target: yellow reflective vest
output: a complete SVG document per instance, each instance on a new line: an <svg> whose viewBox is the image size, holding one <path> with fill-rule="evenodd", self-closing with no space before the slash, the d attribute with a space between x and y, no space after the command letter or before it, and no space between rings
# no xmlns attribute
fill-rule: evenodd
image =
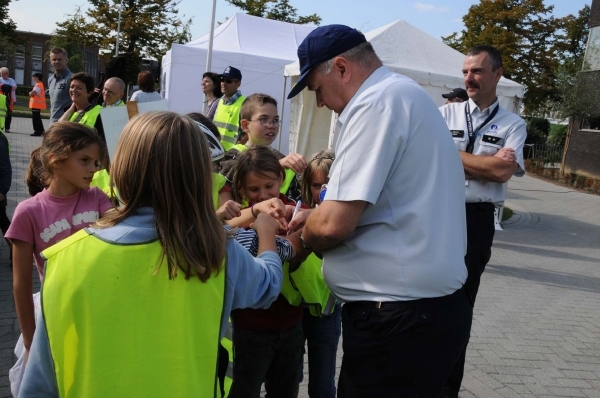
<svg viewBox="0 0 600 398"><path fill-rule="evenodd" d="M240 96L232 105L225 105L223 98L220 99L213 120L213 122L218 129L221 135L221 144L225 151L229 150L236 144L240 122L240 116L242 104L245 100L245 96Z"/></svg>
<svg viewBox="0 0 600 398"><path fill-rule="evenodd" d="M4 131L6 114L7 112L7 98L4 94L0 94L0 130Z"/></svg>
<svg viewBox="0 0 600 398"><path fill-rule="evenodd" d="M94 173L90 186L92 187L96 186L104 192L105 192L107 196L111 197L110 178L109 174L105 168Z"/></svg>
<svg viewBox="0 0 600 398"><path fill-rule="evenodd" d="M83 124L89 127L94 128L97 119L100 114L100 110L102 109L102 105L97 105L92 108L86 112L84 114L78 122L78 123ZM78 112L74 112L69 121L75 121L79 114Z"/></svg>
<svg viewBox="0 0 600 398"><path fill-rule="evenodd" d="M109 397L213 397L217 395L217 357L220 326L223 312L226 277L225 268L202 284L194 275L189 281L181 274L170 280L163 250L158 241L135 244L117 244L101 240L84 229L44 251L42 255L47 259L41 297L41 304L60 397L104 398Z"/></svg>

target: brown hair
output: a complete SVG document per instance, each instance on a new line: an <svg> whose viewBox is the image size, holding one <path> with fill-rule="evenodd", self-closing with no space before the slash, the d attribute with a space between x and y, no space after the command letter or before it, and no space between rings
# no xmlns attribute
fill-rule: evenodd
<svg viewBox="0 0 600 398"><path fill-rule="evenodd" d="M197 124L190 118L171 112L146 112L131 119L125 127L118 142L112 167L111 180L118 191L121 207L107 213L97 224L101 227L112 226L127 218L139 207L151 206L154 210L157 235L167 260L169 277L174 278L180 268L187 279L196 274L203 283L221 269L225 253L226 236L224 230L216 215L212 198L212 165L207 140Z"/></svg>
<svg viewBox="0 0 600 398"><path fill-rule="evenodd" d="M335 157L333 150L323 150L313 155L308 162L306 168L302 174L301 190L302 202L311 208L315 207L316 204L313 198L310 186L312 182L312 175L314 171L320 172L328 180L329 172Z"/></svg>
<svg viewBox="0 0 600 398"><path fill-rule="evenodd" d="M230 176L233 176L232 193L233 199L241 203L244 199L243 191L246 178L251 172L266 178L271 178L274 176L284 176L285 172L276 155L269 146L257 145L249 148L238 156L230 172Z"/></svg>
<svg viewBox="0 0 600 398"><path fill-rule="evenodd" d="M258 108L266 104L272 104L277 108L278 105L276 100L272 97L266 94L258 93L257 94L253 94L247 97L244 101L241 108L241 119L251 120Z"/></svg>
<svg viewBox="0 0 600 398"><path fill-rule="evenodd" d="M75 80L79 81L85 84L86 90L88 94L94 91L94 78L90 75L84 72L79 72L72 75L70 81L71 83L74 79Z"/></svg>
<svg viewBox="0 0 600 398"><path fill-rule="evenodd" d="M218 129L215 125L209 118L202 114L197 112L193 112L191 113L186 114L187 117L192 118L191 119L200 123L209 129L215 136L219 141L222 138Z"/></svg>
<svg viewBox="0 0 600 398"><path fill-rule="evenodd" d="M150 93L155 91L155 79L151 72L147 71L141 71L138 75L137 82L140 90L144 92Z"/></svg>
<svg viewBox="0 0 600 398"><path fill-rule="evenodd" d="M26 181L30 195L33 196L47 187L48 187L53 176L53 168L57 163L65 160L74 152L85 148L96 143L100 148L100 159L106 158L105 152L107 152L106 145L102 140L96 130L82 124L71 122L54 122L46 131L43 137L41 146L32 151L29 165L26 175Z"/></svg>
<svg viewBox="0 0 600 398"><path fill-rule="evenodd" d="M67 53L65 49L60 47L53 47L50 51L51 54L62 54L66 57L64 58L68 58Z"/></svg>

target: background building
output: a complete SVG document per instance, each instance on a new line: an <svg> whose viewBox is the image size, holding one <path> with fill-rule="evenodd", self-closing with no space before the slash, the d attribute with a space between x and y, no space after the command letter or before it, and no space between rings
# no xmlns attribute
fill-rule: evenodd
<svg viewBox="0 0 600 398"><path fill-rule="evenodd" d="M591 116L585 118L577 117L571 118L570 132L566 142L564 165L564 172L585 175L594 178L600 179L600 94L598 94L600 85L600 0L592 0L589 24L589 35L584 62L583 70L579 76L578 85L581 91L581 97L592 98L594 102L592 106Z"/></svg>

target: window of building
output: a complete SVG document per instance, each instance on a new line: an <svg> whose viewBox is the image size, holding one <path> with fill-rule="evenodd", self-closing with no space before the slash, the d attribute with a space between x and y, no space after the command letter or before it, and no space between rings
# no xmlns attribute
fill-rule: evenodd
<svg viewBox="0 0 600 398"><path fill-rule="evenodd" d="M584 58L583 71L600 70L600 26L590 28L588 41Z"/></svg>
<svg viewBox="0 0 600 398"><path fill-rule="evenodd" d="M31 74L38 72L41 73L43 65L43 46L37 43L33 43L31 47ZM32 77L30 85L36 85Z"/></svg>
<svg viewBox="0 0 600 398"><path fill-rule="evenodd" d="M589 116L591 117L584 118L581 123L580 130L593 130L600 131L600 116Z"/></svg>
<svg viewBox="0 0 600 398"><path fill-rule="evenodd" d="M25 46L18 46L13 60L14 64L14 79L18 85L23 85L25 80L24 78L25 74L24 72L25 66Z"/></svg>

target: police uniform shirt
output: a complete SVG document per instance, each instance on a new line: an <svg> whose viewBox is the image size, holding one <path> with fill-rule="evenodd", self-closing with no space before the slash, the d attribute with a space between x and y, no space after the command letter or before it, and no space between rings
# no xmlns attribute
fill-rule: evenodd
<svg viewBox="0 0 600 398"><path fill-rule="evenodd" d="M439 117L434 101L417 83L382 66L369 76L339 116L335 148L336 158L332 166L325 200L348 201L360 200L367 203L354 231L340 244L323 252L323 273L327 284L335 296L343 301L402 301L450 295L462 287L467 276L464 258L466 247L464 176L461 163L443 118Z"/></svg>
<svg viewBox="0 0 600 398"><path fill-rule="evenodd" d="M469 139L465 109L468 103L470 108L473 130L477 135L474 143L473 154L483 156L493 156L502 148L506 147L514 149L517 158L518 168L514 175L519 177L524 175L523 148L527 134L525 121L519 116L501 107L497 100L489 107L482 111L470 98L468 102L447 104L439 108L451 132L456 148L460 151L466 151ZM504 183L491 182L475 179L471 179L466 182L466 203L489 202L500 205L504 203L505 197ZM480 128L481 124L485 121L496 106L500 107L493 119Z"/></svg>

